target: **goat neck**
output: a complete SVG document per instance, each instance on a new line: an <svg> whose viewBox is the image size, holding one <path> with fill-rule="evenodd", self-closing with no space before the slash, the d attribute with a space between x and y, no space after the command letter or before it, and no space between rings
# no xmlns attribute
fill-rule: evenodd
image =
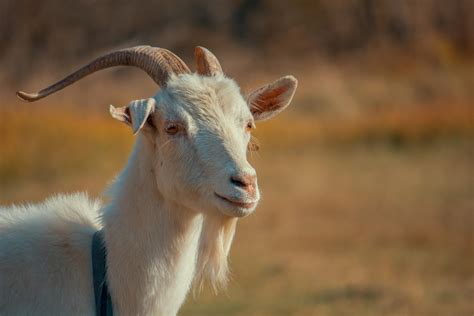
<svg viewBox="0 0 474 316"><path fill-rule="evenodd" d="M157 187L152 162L153 146L142 134L138 139L128 164L112 188L114 198L104 212L103 220L107 257L108 280L113 303L119 315L175 315L184 300L193 280L202 221L202 217L197 212L192 212L178 203L164 199Z"/></svg>

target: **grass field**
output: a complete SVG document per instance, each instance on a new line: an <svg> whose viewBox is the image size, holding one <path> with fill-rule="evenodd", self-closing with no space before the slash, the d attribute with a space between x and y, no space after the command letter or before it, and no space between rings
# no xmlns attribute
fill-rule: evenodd
<svg viewBox="0 0 474 316"><path fill-rule="evenodd" d="M474 315L474 146L472 113L469 107L459 107L446 111L442 109L404 115L389 113L372 116L364 121L338 122L316 122L313 117L289 113L275 121L261 124L256 131L262 150L249 159L259 173L259 182L263 192L263 200L255 214L240 221L231 255L232 279L228 292L216 295L206 290L194 299L190 296L180 315ZM93 113L44 110L22 106L17 109L2 109L0 129L0 203L38 201L54 192L86 190L97 196L125 163L134 139L127 128L106 117Z"/></svg>

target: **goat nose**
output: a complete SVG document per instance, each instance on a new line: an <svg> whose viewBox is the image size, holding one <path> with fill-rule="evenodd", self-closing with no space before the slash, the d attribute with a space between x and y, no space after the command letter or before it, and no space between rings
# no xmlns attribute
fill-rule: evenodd
<svg viewBox="0 0 474 316"><path fill-rule="evenodd" d="M230 181L232 184L238 187L248 190L254 187L255 185L256 179L256 175L254 174L245 174L239 173L231 176Z"/></svg>

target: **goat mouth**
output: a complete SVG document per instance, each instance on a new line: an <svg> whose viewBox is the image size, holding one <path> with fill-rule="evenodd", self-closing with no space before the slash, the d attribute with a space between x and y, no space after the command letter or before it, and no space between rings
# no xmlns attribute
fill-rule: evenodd
<svg viewBox="0 0 474 316"><path fill-rule="evenodd" d="M221 200L234 206L236 206L240 208L249 209L255 206L257 202L258 201L250 202L241 202L233 200L215 193L216 197L217 197Z"/></svg>

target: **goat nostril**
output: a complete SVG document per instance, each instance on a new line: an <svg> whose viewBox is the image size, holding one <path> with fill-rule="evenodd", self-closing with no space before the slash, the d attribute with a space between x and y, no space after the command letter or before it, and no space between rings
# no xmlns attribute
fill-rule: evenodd
<svg viewBox="0 0 474 316"><path fill-rule="evenodd" d="M249 187L253 185L255 181L255 176L232 176L230 180L230 182L234 185L238 187L245 188Z"/></svg>
<svg viewBox="0 0 474 316"><path fill-rule="evenodd" d="M247 186L242 180L232 177L230 181L233 185L240 187L245 187Z"/></svg>

